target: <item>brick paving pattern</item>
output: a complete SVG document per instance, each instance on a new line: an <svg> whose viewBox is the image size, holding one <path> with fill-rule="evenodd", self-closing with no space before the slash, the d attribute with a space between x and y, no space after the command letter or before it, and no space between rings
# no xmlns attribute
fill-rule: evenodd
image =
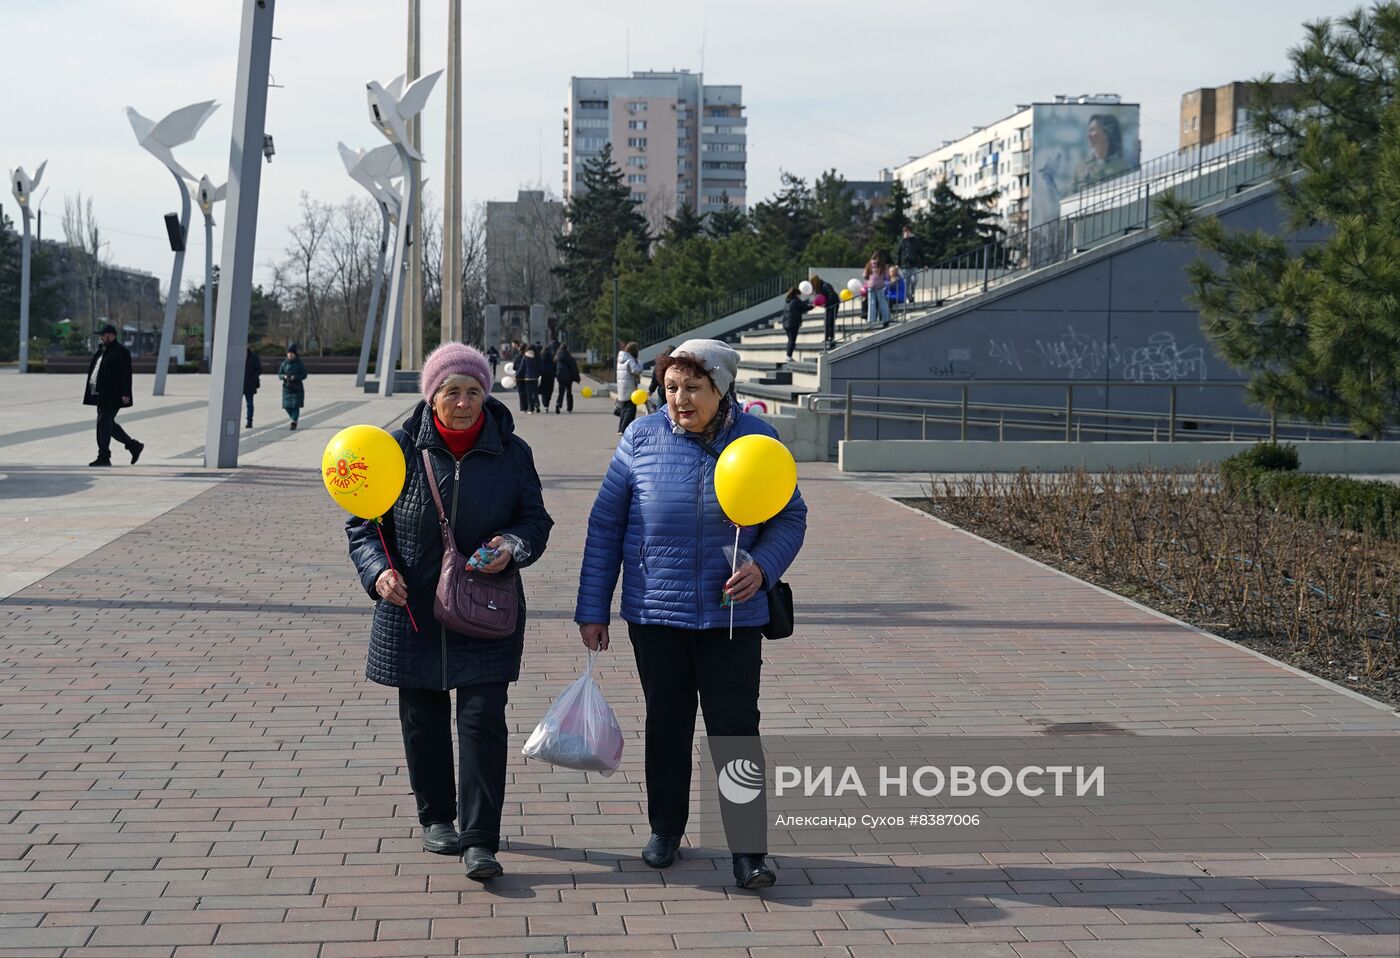
<svg viewBox="0 0 1400 958"><path fill-rule="evenodd" d="M675 953L695 950L707 955L1090 957L1400 955L1400 855L1228 854L777 856L778 886L761 894L734 891L724 850L687 848L674 869L654 873L636 855L647 834L641 794L640 695L625 638L601 660L600 679L629 736L625 767L609 779L513 760L505 814L504 878L484 888L464 878L458 861L422 853L391 692L362 678L369 607L349 568L339 518L311 468L247 470L0 603L0 955L198 958ZM787 733L929 731L1011 735L1089 721L1135 730L1314 733L1400 729L1397 716L1175 624L860 490L825 464L801 467L812 519L807 547L792 574L802 626L794 639L766 645L763 728ZM583 660L571 612L585 516L611 448L612 417L587 403L575 417L531 417L521 428L533 445L556 526L550 553L526 575L531 617L522 681L511 689L513 753Z"/></svg>

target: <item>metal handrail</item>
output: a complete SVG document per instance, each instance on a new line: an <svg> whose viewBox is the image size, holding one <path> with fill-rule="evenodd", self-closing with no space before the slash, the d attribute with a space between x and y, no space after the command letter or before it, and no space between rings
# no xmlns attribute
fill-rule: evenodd
<svg viewBox="0 0 1400 958"><path fill-rule="evenodd" d="M912 416L881 411L880 406L902 406L917 409L926 421L929 410L957 409L961 440L966 440L968 427L975 423L972 410L1020 413L1033 413L1063 418L1063 424L1043 425L1063 434L1065 441L1072 441L1086 426L1085 419L1166 420L1167 442L1175 442L1179 421L1249 427L1268 428L1270 440L1276 440L1280 429L1304 432L1310 439L1314 432L1354 434L1349 426L1337 423L1313 423L1297 420L1280 420L1273 411L1265 418L1180 415L1177 399L1180 388L1225 388L1242 390L1246 384L1240 381L1211 381L1156 383L1018 379L961 380L893 379L847 379L845 394L815 393L805 397L808 409L820 415L843 415L843 438L851 439L855 417L909 420ZM1086 388L1165 389L1169 393L1166 413L1094 408L1074 409L1074 387ZM1066 389L1063 408L1036 404L971 401L970 390L974 386L1052 386ZM959 400L920 399L891 396L858 396L853 392L857 383L877 383L883 386L904 384L960 388ZM1087 429L1102 432L1123 431L1106 423L1088 423ZM858 402L876 407L872 413L857 410ZM1192 428L1193 437L1203 436L1207 432ZM833 405L839 400L842 404L839 409Z"/></svg>
<svg viewBox="0 0 1400 958"><path fill-rule="evenodd" d="M750 307L783 294L789 288L806 278L806 272L794 271L789 273L780 273L752 286L725 294L691 308L678 315L645 328L637 337L641 343L649 345L680 334L696 327Z"/></svg>

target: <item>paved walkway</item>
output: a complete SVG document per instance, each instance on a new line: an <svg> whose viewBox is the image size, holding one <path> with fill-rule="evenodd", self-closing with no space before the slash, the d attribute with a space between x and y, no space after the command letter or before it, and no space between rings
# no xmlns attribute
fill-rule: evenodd
<svg viewBox="0 0 1400 958"><path fill-rule="evenodd" d="M340 518L313 470L329 430L352 421L391 422L407 402L343 408L301 434L279 434L227 480L160 458L91 478L61 462L87 461L87 442L55 435L6 445L29 454L0 481L0 523L18 529L21 506L50 494L56 523L84 525L124 498L146 496L150 515L122 515L130 530L53 566L0 604L0 955L300 957L699 952L707 956L803 954L842 956L1142 956L1395 955L1400 952L1400 855L1213 854L778 856L779 886L760 894L735 892L723 851L691 848L672 871L652 872L635 856L647 833L641 803L640 694L625 642L602 658L601 681L629 736L625 765L611 780L513 760L505 814L507 876L485 889L463 878L459 863L420 852L391 693L361 677L369 608L347 564ZM805 733L913 730L1024 734L1062 723L1102 722L1133 730L1318 732L1400 729L1393 712L1179 625L867 492L822 463L800 469L812 516L808 544L791 576L803 624L798 637L765 646L764 729ZM570 616L585 515L614 442L610 404L596 401L570 416L523 418L557 523L549 554L526 575L532 613L522 680L511 692L513 753L584 657ZM175 454L193 445L173 408L147 424Z"/></svg>

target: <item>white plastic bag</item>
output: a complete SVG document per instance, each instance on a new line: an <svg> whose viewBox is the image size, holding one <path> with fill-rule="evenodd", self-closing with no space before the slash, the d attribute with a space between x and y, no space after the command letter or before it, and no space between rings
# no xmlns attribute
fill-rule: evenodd
<svg viewBox="0 0 1400 958"><path fill-rule="evenodd" d="M522 749L524 756L571 769L601 772L605 777L611 775L620 764L623 750L622 732L615 715L590 673L597 652L590 652L587 665L581 676L557 697Z"/></svg>

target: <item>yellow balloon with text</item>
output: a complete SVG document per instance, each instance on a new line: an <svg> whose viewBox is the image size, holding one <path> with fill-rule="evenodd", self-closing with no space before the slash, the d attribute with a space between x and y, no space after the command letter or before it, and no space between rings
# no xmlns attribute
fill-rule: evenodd
<svg viewBox="0 0 1400 958"><path fill-rule="evenodd" d="M585 398L591 398L594 392L591 387L586 386L581 389L581 395Z"/></svg>
<svg viewBox="0 0 1400 958"><path fill-rule="evenodd" d="M839 296L840 300L844 302L849 301L854 298L854 294L849 288L840 290Z"/></svg>
<svg viewBox="0 0 1400 958"><path fill-rule="evenodd" d="M715 467L714 486L719 503L730 520L740 526L755 526L767 521L784 509L793 496L797 481L796 463L790 451L778 440L764 435L745 435L731 442L720 455Z"/></svg>
<svg viewBox="0 0 1400 958"><path fill-rule="evenodd" d="M342 430L331 439L324 450L321 467L323 483L334 501L348 512L363 519L377 519L388 513L402 491L406 476L406 464L403 452L397 441L384 429L370 425L355 425Z"/></svg>
<svg viewBox="0 0 1400 958"><path fill-rule="evenodd" d="M648 399L648 394L646 390L639 387L630 394L630 399L633 404L639 406L645 405Z"/></svg>

